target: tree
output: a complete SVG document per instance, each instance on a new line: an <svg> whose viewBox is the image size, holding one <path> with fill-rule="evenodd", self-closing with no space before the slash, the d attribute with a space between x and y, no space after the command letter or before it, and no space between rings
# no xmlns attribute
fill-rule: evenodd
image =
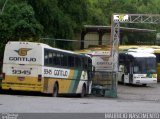
<svg viewBox="0 0 160 119"><path fill-rule="evenodd" d="M159 14L160 10L160 0L37 0L9 0L4 10L4 14L0 16L0 40L3 41L19 39L27 39L31 37L34 38L39 38L40 36L54 39L73 39L75 34L81 32L83 28L83 25L87 24L92 25L111 25L111 17L113 13L155 13ZM154 29L152 28L160 29L158 25L156 26L136 24L124 24L124 26L142 28L149 28ZM133 35L126 34L126 38L128 39L128 43L133 41L129 40L131 39ZM0 0L0 6L1 8L6 0ZM59 46L57 47L63 48L64 46L62 42L58 42ZM70 42L65 43L65 47L69 47Z"/></svg>
<svg viewBox="0 0 160 119"><path fill-rule="evenodd" d="M34 12L31 6L29 5L25 2L23 3L22 3L14 5L8 9L7 13L10 15L10 19L12 20L11 29L13 30L12 39L16 40L17 39L21 39L36 38L41 36L43 29L42 25L38 23L39 22L35 19Z"/></svg>
<svg viewBox="0 0 160 119"><path fill-rule="evenodd" d="M105 8L108 3L107 1L109 0L89 0L90 4L89 9L88 7L89 11L89 21L88 23L92 25L105 25L110 24L107 17L106 17L108 13L107 11L106 14L104 10Z"/></svg>
<svg viewBox="0 0 160 119"><path fill-rule="evenodd" d="M44 32L43 36L46 37L56 38L61 39L73 39L75 33L80 32L81 32L82 29L84 24L87 23L88 19L88 3L87 1L89 0L83 1L85 0L38 0L40 1L32 0L28 0L28 2L33 8L36 14L36 19L38 19L41 24L42 24L44 28ZM57 47L63 48L63 43L59 42L56 44L60 45ZM68 43L70 42L66 43L65 44L66 47Z"/></svg>
<svg viewBox="0 0 160 119"><path fill-rule="evenodd" d="M1 38L0 40L6 40L4 41L11 40L17 40L22 39L35 38L40 37L43 31L43 27L38 22L35 18L34 16L34 12L31 6L26 3L27 2L13 4L14 1L12 1L8 6L3 14L0 18L3 26L7 26L7 28L3 27L0 28L0 34L4 31L5 31L10 34L8 36L8 34L1 36Z"/></svg>

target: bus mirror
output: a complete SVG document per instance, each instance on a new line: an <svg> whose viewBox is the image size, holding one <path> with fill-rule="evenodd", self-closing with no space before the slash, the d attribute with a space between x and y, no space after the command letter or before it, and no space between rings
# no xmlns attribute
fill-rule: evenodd
<svg viewBox="0 0 160 119"><path fill-rule="evenodd" d="M119 67L119 72L124 72L124 67L125 66L121 65Z"/></svg>
<svg viewBox="0 0 160 119"><path fill-rule="evenodd" d="M92 66L92 72L95 72L95 66Z"/></svg>

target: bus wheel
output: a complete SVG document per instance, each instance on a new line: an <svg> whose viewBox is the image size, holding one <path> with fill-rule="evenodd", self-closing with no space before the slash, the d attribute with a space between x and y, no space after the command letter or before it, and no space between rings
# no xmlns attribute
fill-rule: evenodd
<svg viewBox="0 0 160 119"><path fill-rule="evenodd" d="M86 94L86 89L85 85L83 85L81 95L80 93L80 97L84 97Z"/></svg>
<svg viewBox="0 0 160 119"><path fill-rule="evenodd" d="M142 84L142 86L146 87L148 85L146 84Z"/></svg>
<svg viewBox="0 0 160 119"><path fill-rule="evenodd" d="M54 97L58 97L58 85L59 84L55 83L53 88L53 92L52 96Z"/></svg>

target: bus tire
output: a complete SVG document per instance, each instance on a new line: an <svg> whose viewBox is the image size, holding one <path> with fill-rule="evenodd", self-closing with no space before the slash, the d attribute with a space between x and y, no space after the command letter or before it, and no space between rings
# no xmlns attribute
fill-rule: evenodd
<svg viewBox="0 0 160 119"><path fill-rule="evenodd" d="M142 86L146 87L148 85L146 84L142 84Z"/></svg>
<svg viewBox="0 0 160 119"><path fill-rule="evenodd" d="M58 97L58 92L59 90L58 85L59 84L55 83L53 89L52 97L53 96L54 97Z"/></svg>
<svg viewBox="0 0 160 119"><path fill-rule="evenodd" d="M86 93L86 88L85 83L82 88L82 93L81 91L80 97L85 97Z"/></svg>

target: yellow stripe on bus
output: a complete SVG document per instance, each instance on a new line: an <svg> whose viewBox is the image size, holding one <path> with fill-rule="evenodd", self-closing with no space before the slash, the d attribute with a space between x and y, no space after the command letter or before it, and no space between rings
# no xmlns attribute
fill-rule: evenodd
<svg viewBox="0 0 160 119"><path fill-rule="evenodd" d="M69 90L71 86L73 81L75 80L73 78L74 74L74 70L70 70L70 73L68 79L64 79L56 78L58 79L52 78L44 78L44 87L47 87L45 88L44 88L44 92L48 93L52 93L53 91L53 87L56 81L57 83L58 81L59 89L59 93L61 94L65 94L70 93Z"/></svg>
<svg viewBox="0 0 160 119"><path fill-rule="evenodd" d="M25 77L9 76L5 76L5 80L2 80L2 89L9 90L9 89L13 90L28 91L35 91L42 92L43 90L43 88L41 82L38 82L38 78L36 77Z"/></svg>

